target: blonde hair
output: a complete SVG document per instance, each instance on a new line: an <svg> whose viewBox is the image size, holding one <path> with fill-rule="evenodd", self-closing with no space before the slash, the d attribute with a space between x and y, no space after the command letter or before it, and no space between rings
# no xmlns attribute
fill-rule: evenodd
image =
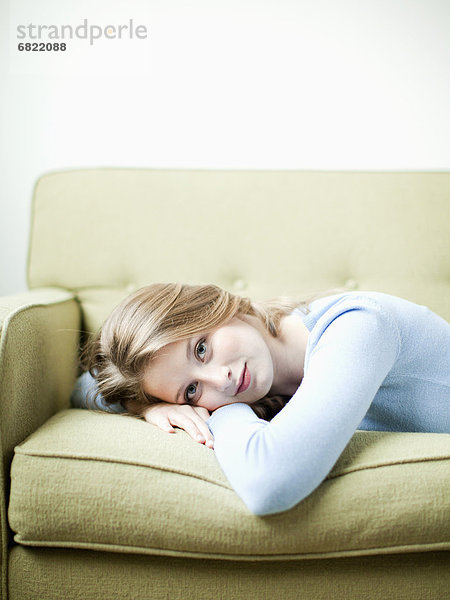
<svg viewBox="0 0 450 600"><path fill-rule="evenodd" d="M105 321L101 329L88 344L83 354L82 362L97 381L97 391L91 400L95 405L96 398L100 393L106 405L121 404L124 408L128 401L137 402L141 407L160 400L146 394L143 389L143 379L144 371L158 350L170 343L189 338L194 335L215 329L239 314L257 316L272 336L277 337L281 319L297 307L306 307L314 299L331 293L319 293L302 300L287 298L266 302L253 302L248 298L237 296L215 285L191 285L155 283L141 288L123 300ZM276 397L252 405L258 415L264 418L281 409L285 402Z"/></svg>

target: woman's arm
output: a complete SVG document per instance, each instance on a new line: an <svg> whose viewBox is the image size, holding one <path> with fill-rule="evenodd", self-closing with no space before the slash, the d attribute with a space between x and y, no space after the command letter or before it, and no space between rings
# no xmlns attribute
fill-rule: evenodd
<svg viewBox="0 0 450 600"><path fill-rule="evenodd" d="M214 412L208 422L215 439L215 452L220 464L231 484L250 510L256 515L268 515L289 509L311 493L326 477L364 417L376 393L395 362L399 351L399 336L394 322L376 303L364 307L347 309L326 326L307 360L306 374L301 385L288 404L269 423L257 418L249 405L235 404L222 407Z"/></svg>
<svg viewBox="0 0 450 600"><path fill-rule="evenodd" d="M130 413L143 417L149 423L169 433L175 433L174 426L184 430L196 441L203 444L212 449L214 446L214 438L207 424L210 413L206 408L187 405L180 405L164 402L159 402L148 405L142 405L137 402L133 402L129 401L126 406Z"/></svg>
<svg viewBox="0 0 450 600"><path fill-rule="evenodd" d="M169 433L175 433L174 426L183 429L196 441L204 444L210 448L214 447L214 439L206 423L210 415L209 411L205 408L186 405L176 405L164 402L143 405L136 401L128 401L125 408L119 405L105 403L101 394L97 395L95 403L93 399L97 390L97 385L96 381L89 372L84 372L77 380L71 396L71 403L74 408L87 408L100 410L111 413L128 413L144 418L148 423L152 424Z"/></svg>
<svg viewBox="0 0 450 600"><path fill-rule="evenodd" d="M120 405L112 405L105 403L103 397L99 393L96 397L97 385L96 381L92 376L88 370L78 377L71 395L71 403L74 408L88 408L113 413L123 413L127 411Z"/></svg>

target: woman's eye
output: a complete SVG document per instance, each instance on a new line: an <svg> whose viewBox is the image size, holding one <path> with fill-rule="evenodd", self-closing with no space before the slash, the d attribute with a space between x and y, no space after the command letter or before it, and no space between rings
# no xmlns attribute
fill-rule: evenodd
<svg viewBox="0 0 450 600"><path fill-rule="evenodd" d="M206 342L203 340L199 342L196 348L196 353L197 357L201 360L203 360L206 354L207 350Z"/></svg>
<svg viewBox="0 0 450 600"><path fill-rule="evenodd" d="M187 387L185 391L185 399L187 402L191 402L194 400L197 389L197 385L196 383L192 383L187 386Z"/></svg>

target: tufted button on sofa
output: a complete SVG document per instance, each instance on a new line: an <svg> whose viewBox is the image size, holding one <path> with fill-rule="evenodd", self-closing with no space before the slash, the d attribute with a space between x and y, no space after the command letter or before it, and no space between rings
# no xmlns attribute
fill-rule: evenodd
<svg viewBox="0 0 450 600"><path fill-rule="evenodd" d="M287 512L262 518L249 513L228 483L211 450L192 441L183 430L171 436L138 419L71 408L69 399L77 374L79 348L125 295L153 281L211 282L258 300L280 295L303 297L333 289L379 290L423 304L449 320L450 174L271 171L195 171L128 169L87 169L46 174L34 189L28 267L29 292L2 298L0 357L0 439L2 454L1 550L2 600L119 599L257 599L445 598L449 588L450 494L450 435L357 431L324 483L305 500Z"/></svg>

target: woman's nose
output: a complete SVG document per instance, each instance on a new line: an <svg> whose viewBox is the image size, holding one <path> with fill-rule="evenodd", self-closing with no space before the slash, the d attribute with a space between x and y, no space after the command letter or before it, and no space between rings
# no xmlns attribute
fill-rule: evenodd
<svg viewBox="0 0 450 600"><path fill-rule="evenodd" d="M212 367L203 373L203 377L204 381L212 385L219 391L223 392L228 390L232 384L232 378L231 369L225 366L220 367Z"/></svg>

